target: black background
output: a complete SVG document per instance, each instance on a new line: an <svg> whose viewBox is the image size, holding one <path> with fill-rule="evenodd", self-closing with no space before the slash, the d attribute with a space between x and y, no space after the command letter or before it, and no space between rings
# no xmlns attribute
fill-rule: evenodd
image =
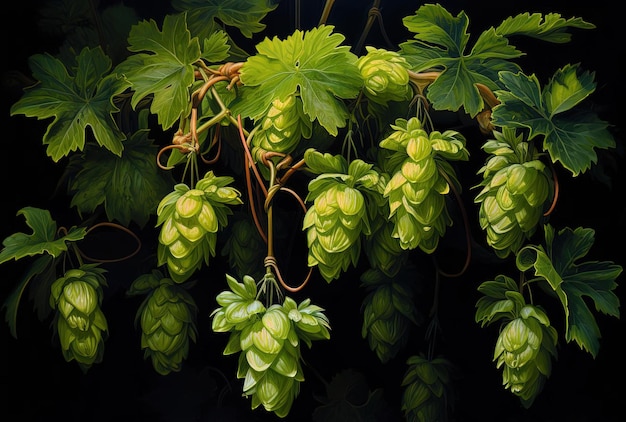
<svg viewBox="0 0 626 422"><path fill-rule="evenodd" d="M104 361L83 374L74 362L65 362L56 343L51 338L50 320L40 321L32 310L32 303L24 299L20 307L17 339L11 338L7 324L0 324L0 421L64 420L69 421L192 421L277 420L260 408L251 413L249 402L241 398L239 382L235 377L236 357L221 355L227 336L211 332L209 313L215 308L214 295L226 287L221 275L227 270L217 262L199 276L205 283L197 286L199 340L192 348L182 371L162 377L143 358L133 320L140 300L123 296L137 269L122 265L109 265L109 287L103 309L109 321L110 337L106 343ZM623 349L626 325L622 320L596 314L602 335L601 348L596 360L573 344L565 344L560 331L559 355L547 384L531 409L522 409L517 398L501 387L501 374L490 360L497 332L479 328L473 320L477 284L498 273L499 267L477 262L463 278L443 281L440 296L441 352L463 370L458 383L454 421L619 421L626 417L626 367ZM623 241L625 234L623 128L624 82L620 66L624 59L624 31L619 12L607 0L576 4L564 0L514 2L444 0L440 3L455 15L463 9L469 17L472 36L518 12L557 12L566 18L577 16L598 26L592 31L575 31L571 44L554 45L526 40L514 44L529 55L518 60L527 74L536 72L542 83L563 64L580 62L583 68L596 72L597 89L591 98L601 119L610 122L619 147L599 156L613 182L609 186L589 172L572 181L563 171L561 198L551 222L556 227L590 227L596 229L596 242L590 258L626 265ZM306 380L287 420L307 420L318 403L313 396L325 394L322 378L328 382L340 371L350 368L366 375L369 389L383 388L390 411L385 420L401 420L399 385L407 356L419 352L423 333L417 332L404 353L391 362L381 365L360 335L362 289L358 289L358 269L329 285L319 278L309 292L315 302L326 309L333 328L330 341L315 343L312 350L303 349L304 358L319 375L305 366ZM41 140L48 123L9 114L9 107L20 98L21 90L4 76L2 98L3 139L0 193L1 208L0 239L27 228L15 213L25 205L50 209L59 225L78 225L78 218L66 209L68 199L54 189L62 169L47 158ZM27 58L34 53L55 52L59 41L42 35L37 28L39 2L12 2L2 5L4 50L3 73L16 70L28 74ZM367 17L363 12L371 2L337 1L329 19L350 45L356 44ZM410 38L400 20L420 7L419 1L382 1L380 6L387 34L396 44ZM293 2L284 1L265 19L271 34L285 36L293 29ZM0 266L0 300L8 296L27 264L11 261ZM141 18L153 18L161 25L161 17L170 11L169 2L125 1L136 8ZM322 1L303 1L302 26L314 25L322 8ZM375 23L369 39L380 39L380 29ZM621 284L615 292L623 303L626 298Z"/></svg>

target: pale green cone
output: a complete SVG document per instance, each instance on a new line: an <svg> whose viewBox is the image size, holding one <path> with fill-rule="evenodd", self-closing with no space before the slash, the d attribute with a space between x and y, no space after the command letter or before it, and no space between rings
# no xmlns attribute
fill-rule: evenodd
<svg viewBox="0 0 626 422"><path fill-rule="evenodd" d="M107 335L108 329L106 318L101 309L103 294L102 287L107 285L106 280L103 275L106 271L100 268L95 264L88 264L76 269L72 269L66 272L64 276L56 280L51 287L50 304L52 308L57 310L55 317L55 328L59 338L63 355L66 361L76 360L83 369L88 369L92 364L101 362L104 354L104 341Z"/></svg>

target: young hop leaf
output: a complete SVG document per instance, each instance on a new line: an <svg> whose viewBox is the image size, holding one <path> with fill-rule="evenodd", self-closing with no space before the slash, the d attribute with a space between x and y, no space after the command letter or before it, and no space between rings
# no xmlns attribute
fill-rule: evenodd
<svg viewBox="0 0 626 422"><path fill-rule="evenodd" d="M159 30L155 21L143 21L132 27L128 38L130 51L136 52L116 67L115 72L123 76L130 82L133 93L131 104L133 108L137 107L140 101L149 95L153 96L150 107L151 112L157 115L159 124L165 129L169 129L183 116L187 116L190 109L190 88L194 82L194 63L202 57L198 38L192 38L186 24L185 14L174 15L165 15L162 31Z"/></svg>
<svg viewBox="0 0 626 422"><path fill-rule="evenodd" d="M123 148L122 142L126 137L118 128L112 115L120 110L113 103L112 98L121 93L128 87L128 83L109 72L111 68L111 61L99 47L93 48L85 47L76 58L76 62L68 65L49 54L37 54L30 57L29 62L33 77L40 82L25 89L22 97L10 108L11 115L22 114L28 117L36 117L41 120L54 117L43 138L43 144L48 146L46 152L55 162L77 150L82 151L86 143L86 129L90 128L97 143L117 155L121 155Z"/></svg>
<svg viewBox="0 0 626 422"><path fill-rule="evenodd" d="M25 207L18 211L17 215L24 215L27 225L34 230L31 235L19 232L9 236L3 240L3 248L0 252L0 264L8 261L12 259L17 260L28 256L32 256L46 253L56 258L67 251L67 247L66 242L76 242L83 239L86 233L86 229L82 228L72 227L65 236L57 239L57 227L56 222L52 219L49 211L33 207Z"/></svg>
<svg viewBox="0 0 626 422"><path fill-rule="evenodd" d="M361 74L356 64L357 56L350 52L349 46L341 45L345 38L342 34L333 33L334 26L322 25L305 32L298 30L284 40L267 38L256 46L257 54L249 57L240 70L240 79L244 86L251 89L242 89L244 101L241 109L233 107L233 113L251 117L256 120L265 116L274 99L286 100L292 95L297 94L301 97L303 111L312 123L315 119L332 135L337 135L338 129L346 125L349 114L344 100L356 98L363 84Z"/></svg>
<svg viewBox="0 0 626 422"><path fill-rule="evenodd" d="M592 163L597 162L596 148L607 149L615 147L615 141L608 128L608 123L601 120L592 111L577 111L572 109L595 91L594 73L582 72L579 66L568 64L555 73L548 84L542 89L535 75L528 76L520 72L516 73L506 71L500 72L500 80L507 89L494 91L500 103L492 109L493 124L497 126L506 126L529 129L529 140L543 134L543 149L549 153L553 163L558 161L575 176L589 169Z"/></svg>
<svg viewBox="0 0 626 422"><path fill-rule="evenodd" d="M585 299L588 298L593 301L596 310L604 314L619 318L620 301L613 291L617 286L616 280L623 271L623 267L608 261L589 261L579 262L590 250L594 242L594 229L577 228L573 230L569 228L563 229L557 233L551 225L545 225L545 247L541 245L527 245L518 252L517 267L523 271L533 270L539 281L547 284L546 288L552 289L560 300L564 310L566 327L565 337L567 342L576 341L580 348L587 351L595 358L599 351L600 329Z"/></svg>

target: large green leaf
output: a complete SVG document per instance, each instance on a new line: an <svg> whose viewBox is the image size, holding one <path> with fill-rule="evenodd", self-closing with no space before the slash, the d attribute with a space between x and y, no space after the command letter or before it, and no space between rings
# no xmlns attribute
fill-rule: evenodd
<svg viewBox="0 0 626 422"><path fill-rule="evenodd" d="M592 111L571 110L596 90L593 75L587 72L580 72L579 65L566 65L555 73L548 85L542 90L536 75L527 76L520 72L515 74L507 71L500 73L500 78L507 90L495 91L501 103L493 108L492 117L494 125L525 128L529 130L529 140L539 135L544 135L543 148L548 151L553 162L559 161L575 176L587 170L597 159L595 148L609 149L615 146L615 141L608 129L608 123L601 120Z"/></svg>
<svg viewBox="0 0 626 422"><path fill-rule="evenodd" d="M50 211L32 207L25 207L18 211L17 215L24 215L28 226L34 230L31 236L21 232L14 233L3 240L3 248L0 252L0 264L8 261L11 259L17 260L27 256L31 256L46 253L56 257L67 250L66 242L74 242L84 239L87 230L83 228L72 227L65 236L56 239L57 231L57 227L56 222L51 219Z"/></svg>
<svg viewBox="0 0 626 422"><path fill-rule="evenodd" d="M599 350L600 331L592 312L585 301L585 297L591 298L597 311L619 318L620 301L613 291L617 286L616 280L623 270L622 266L606 261L589 261L578 263L590 250L594 242L594 231L590 229L578 228L574 230L566 228L556 233L550 225L545 227L546 247L532 245L522 248L518 254L517 267L524 272L534 267L535 274L545 280L558 296L564 309L566 318L566 332L565 336L567 341L576 341L581 348L588 351L595 358Z"/></svg>
<svg viewBox="0 0 626 422"><path fill-rule="evenodd" d="M185 13L175 16L169 15L165 16L161 32L154 20L140 22L132 27L129 36L129 50L136 53L125 60L116 67L116 72L124 75L131 84L134 91L131 103L132 107L136 108L140 101L152 94L151 112L158 116L158 120L164 129L171 128L182 115L187 115L191 107L189 90L194 81L194 69L193 64L202 57L198 38L192 38L186 24Z"/></svg>
<svg viewBox="0 0 626 422"><path fill-rule="evenodd" d="M127 88L127 83L113 75L107 75L111 67L111 61L99 47L93 49L86 47L77 55L75 66L70 70L58 59L49 54L37 54L30 57L29 63L33 76L40 82L24 90L24 95L11 107L11 115L22 114L40 119L54 118L43 138L43 144L48 145L47 154L56 162L74 150L83 150L86 140L86 128L90 128L98 144L105 147L116 155L120 155L123 148L122 141L126 138L118 128L111 114L120 110L112 103L112 98Z"/></svg>
<svg viewBox="0 0 626 422"><path fill-rule="evenodd" d="M304 112L312 121L316 120L332 135L337 135L338 129L346 125L349 114L343 99L356 98L363 84L361 74L356 64L357 56L350 52L350 47L341 44L345 38L342 34L333 33L334 26L323 25L304 32L297 30L285 40L267 38L257 45L257 54L248 58L240 70L240 77L243 84L251 88L245 98L251 103L241 113L255 119L262 117L274 99L284 100L290 95L298 93L302 99Z"/></svg>
<svg viewBox="0 0 626 422"><path fill-rule="evenodd" d="M484 103L476 84L480 83L493 90L498 87L497 72L503 70L514 71L518 67L507 60L519 57L523 54L508 43L507 38L496 33L492 27L480 35L471 51L467 52L469 37L467 30L470 21L464 11L454 17L439 4L428 4L420 7L414 15L405 17L402 21L408 30L414 33L414 39L400 44L402 56L406 58L414 72L418 72L435 69L442 69L441 73L428 89L427 96L435 109L456 111L462 108L473 117L483 110Z"/></svg>
<svg viewBox="0 0 626 422"><path fill-rule="evenodd" d="M155 213L158 202L172 189L173 181L170 174L159 170L154 159L157 149L148 137L149 129L143 129L134 133L126 143L126 147L122 156L118 157L100 149L87 149L77 162L81 169L70 186L74 194L70 206L76 206L79 212L91 213L102 203L110 221L116 220L127 227L131 220L142 226L146 224L150 216Z"/></svg>

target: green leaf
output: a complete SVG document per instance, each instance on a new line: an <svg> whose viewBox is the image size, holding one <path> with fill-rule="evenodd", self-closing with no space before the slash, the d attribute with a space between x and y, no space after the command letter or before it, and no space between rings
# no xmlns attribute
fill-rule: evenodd
<svg viewBox="0 0 626 422"><path fill-rule="evenodd" d="M119 130L111 114L120 110L112 103L112 98L126 89L128 84L114 75L106 75L111 67L111 62L100 47L91 49L86 46L76 58L75 67L71 73L61 61L48 54L38 54L30 57L29 63L34 78L38 80L37 84L25 89L24 94L11 108L11 115L22 114L40 119L54 118L43 138L43 144L48 145L47 154L56 162L73 151L85 148L86 128L90 128L98 144L105 147L116 155L120 155L123 148L122 142L125 138L124 134Z"/></svg>
<svg viewBox="0 0 626 422"><path fill-rule="evenodd" d="M527 76L520 72L516 74L506 71L500 73L500 79L509 91L499 90L495 93L501 103L492 109L492 120L495 126L508 126L529 129L529 140L540 135L544 136L543 149L548 151L553 162L559 161L575 176L587 170L597 159L595 148L609 149L615 146L615 141L608 129L608 124L589 111L570 110L595 90L592 74L578 72L578 66L568 65L556 72L550 82L543 91L535 75Z"/></svg>
<svg viewBox="0 0 626 422"><path fill-rule="evenodd" d="M208 38L204 39L202 51L202 58L210 63L218 63L224 61L228 56L228 52L230 47L228 44L228 35L223 31L217 31L210 34Z"/></svg>
<svg viewBox="0 0 626 422"><path fill-rule="evenodd" d="M613 291L617 286L616 280L624 268L609 261L588 261L581 263L576 263L588 253L594 241L594 231L590 229L578 228L574 230L566 228L555 234L551 226L546 226L546 248L531 246L523 247L518 254L517 266L523 271L534 268L536 275L547 281L560 299L566 315L566 331L565 335L567 342L576 341L579 346L590 353L595 358L599 350L600 331L592 312L585 301L585 297L591 298L597 311L619 318L619 299Z"/></svg>
<svg viewBox="0 0 626 422"><path fill-rule="evenodd" d="M256 46L257 54L248 58L240 70L240 78L245 87L255 88L248 95L256 97L254 107L250 107L243 113L255 119L264 115L275 98L285 100L290 94L299 93L303 103L303 111L312 121L316 120L332 135L337 135L339 127L345 127L349 114L347 108L342 100L355 98L363 84L360 72L356 64L357 56L350 52L349 47L340 45L346 38L341 34L333 32L334 26L323 25L304 32L297 30L285 40L266 38Z"/></svg>
<svg viewBox="0 0 626 422"><path fill-rule="evenodd" d="M566 20L557 13L549 13L544 16L539 13L535 13L531 14L527 12L506 19L496 28L496 32L501 35L509 37L522 35L543 40L548 42L559 43L568 43L571 39L571 34L566 32L570 27L581 29L592 29L596 27L593 24L586 22L580 18L571 18Z"/></svg>
<svg viewBox="0 0 626 422"><path fill-rule="evenodd" d="M116 67L116 72L125 76L131 84L134 91L131 102L132 107L136 108L140 101L152 94L151 112L158 115L158 120L165 130L169 128L184 114L190 111L190 94L189 90L194 81L194 72L193 63L200 59L201 53L198 38L192 38L186 25L185 14L174 16L168 15L164 17L162 33L154 20L140 22L132 27L129 36L129 50L136 53L125 60Z"/></svg>
<svg viewBox="0 0 626 422"><path fill-rule="evenodd" d="M52 219L49 211L32 207L25 207L18 211L16 215L24 215L26 220L26 224L33 229L33 234L29 235L19 232L9 236L3 240L3 248L0 252L0 264L8 261L11 259L17 260L27 256L42 254L46 252L54 257L58 257L62 253L67 251L67 247L66 242L75 242L81 240L85 237L86 232L86 228L80 228L72 227L64 237L56 239L57 225Z"/></svg>
<svg viewBox="0 0 626 422"><path fill-rule="evenodd" d="M45 273L53 263L53 257L50 255L43 255L34 261L32 265L30 266L18 285L9 296L8 296L3 304L2 308L6 308L5 320L9 326L11 334L14 338L17 338L17 314L19 303L25 289L29 282L35 278L40 274Z"/></svg>
<svg viewBox="0 0 626 422"><path fill-rule="evenodd" d="M156 147L148 137L150 130L142 129L134 133L126 143L126 148L120 158L99 149L87 148L76 164L81 168L70 187L74 194L70 206L76 206L79 212L92 213L99 205L103 204L109 221L117 220L126 227L132 220L142 227L147 223L151 215L156 213L158 202L172 189L173 181L169 173L159 171L154 158L157 151Z"/></svg>
<svg viewBox="0 0 626 422"><path fill-rule="evenodd" d="M194 34L200 33L196 31L196 27L206 26L207 23L214 24L216 19L225 25L237 28L247 38L252 38L253 34L263 31L267 26L260 22L267 14L278 7L278 3L271 0L172 0L172 6L179 11L186 11L190 28Z"/></svg>
<svg viewBox="0 0 626 422"><path fill-rule="evenodd" d="M469 38L467 31L469 20L466 14L461 11L455 18L439 4L428 4L420 7L413 16L408 16L403 19L404 26L415 34L414 39L400 44L401 53L411 66L413 71L418 72L433 69L444 69L437 78L428 88L427 97L435 109L456 111L462 108L473 117L484 109L484 100L475 84L480 83L493 90L497 88L497 72L507 69L513 71L519 67L507 60L519 57L523 54L508 43L506 38L498 34L492 27L481 34L470 52L466 51Z"/></svg>

